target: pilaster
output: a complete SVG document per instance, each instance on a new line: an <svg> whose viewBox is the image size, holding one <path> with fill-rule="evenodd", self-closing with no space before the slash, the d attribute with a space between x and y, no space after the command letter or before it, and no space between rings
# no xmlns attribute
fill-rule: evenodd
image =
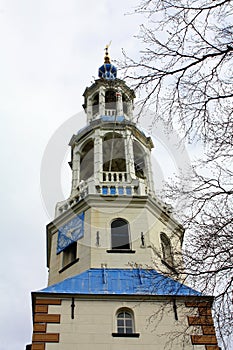
<svg viewBox="0 0 233 350"><path fill-rule="evenodd" d="M99 183L102 179L103 160L103 153L102 138L100 134L100 130L96 130L95 134L94 147L94 175L95 183Z"/></svg>
<svg viewBox="0 0 233 350"><path fill-rule="evenodd" d="M76 144L73 150L73 154L72 171L72 192L76 190L77 188L77 186L80 181L80 156L79 149L77 145Z"/></svg>
<svg viewBox="0 0 233 350"><path fill-rule="evenodd" d="M133 101L131 100L127 102L128 106L127 111L129 119L132 120L133 118Z"/></svg>
<svg viewBox="0 0 233 350"><path fill-rule="evenodd" d="M100 86L99 91L99 111L100 115L105 115L105 88L104 86Z"/></svg>
<svg viewBox="0 0 233 350"><path fill-rule="evenodd" d="M126 130L126 137L124 138L125 148L126 167L127 173L130 175L131 179L135 179L136 178L135 174L134 161L133 144L132 137L132 133L129 131L131 130Z"/></svg>
<svg viewBox="0 0 233 350"><path fill-rule="evenodd" d="M151 160L151 155L149 150L147 148L146 150L145 162L146 168L147 179L148 183L149 191L150 194L154 194L154 185L152 169Z"/></svg>
<svg viewBox="0 0 233 350"><path fill-rule="evenodd" d="M87 116L87 120L88 124L92 119L93 117L92 108L92 98L90 95L87 99L87 111L86 109Z"/></svg>
<svg viewBox="0 0 233 350"><path fill-rule="evenodd" d="M122 116L123 114L123 109L122 96L121 89L117 89L119 90L116 93L116 115L118 116Z"/></svg>

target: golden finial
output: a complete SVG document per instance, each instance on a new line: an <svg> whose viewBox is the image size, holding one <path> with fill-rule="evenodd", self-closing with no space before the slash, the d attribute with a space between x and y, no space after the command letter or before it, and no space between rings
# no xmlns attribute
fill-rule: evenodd
<svg viewBox="0 0 233 350"><path fill-rule="evenodd" d="M110 63L110 59L108 49L111 44L111 40L109 43L110 44L107 44L105 48L105 52L104 63Z"/></svg>

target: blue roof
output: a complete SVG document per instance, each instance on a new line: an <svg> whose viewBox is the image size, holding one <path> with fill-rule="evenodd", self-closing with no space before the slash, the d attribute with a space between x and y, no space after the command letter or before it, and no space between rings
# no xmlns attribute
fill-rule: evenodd
<svg viewBox="0 0 233 350"><path fill-rule="evenodd" d="M80 274L48 287L39 291L42 293L77 294L96 295L131 295L178 296L201 296L201 293L174 280L161 274L154 270L144 269L106 269L103 268L99 269L90 269Z"/></svg>

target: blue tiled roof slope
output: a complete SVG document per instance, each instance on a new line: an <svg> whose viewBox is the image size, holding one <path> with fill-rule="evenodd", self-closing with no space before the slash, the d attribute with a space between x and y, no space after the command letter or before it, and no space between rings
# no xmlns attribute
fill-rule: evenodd
<svg viewBox="0 0 233 350"><path fill-rule="evenodd" d="M172 296L174 295L179 296L201 296L201 294L193 289L159 273L155 270L143 269L89 269L87 271L41 290L39 291L42 293L76 294L99 295L105 294L108 295L143 295Z"/></svg>

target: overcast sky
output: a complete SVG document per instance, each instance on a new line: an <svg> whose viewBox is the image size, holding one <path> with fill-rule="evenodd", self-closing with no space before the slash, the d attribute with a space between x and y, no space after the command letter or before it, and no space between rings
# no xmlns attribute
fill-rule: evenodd
<svg viewBox="0 0 233 350"><path fill-rule="evenodd" d="M0 64L0 86L1 144L0 150L1 164L1 300L0 350L24 350L26 344L31 342L32 326L30 292L41 289L47 285L45 225L52 220L52 212L57 200L63 200L57 190L57 197L45 198L42 187L46 172L42 168L42 181L40 181L41 166L43 157L54 149L51 142L60 138L62 129L64 148L58 149L55 156L67 153L69 139L84 123L81 115L83 99L82 95L86 87L97 77L98 67L103 63L104 47L111 40L110 54L113 59L120 59L122 47L133 57L137 56L140 43L133 37L139 32L139 26L144 20L139 16L125 16L136 4L136 0L119 0L115 1L103 0L20 0L0 0L0 41L1 45ZM57 169L65 183L69 168L64 163L62 169ZM63 197L69 192L65 184Z"/></svg>
<svg viewBox="0 0 233 350"><path fill-rule="evenodd" d="M133 36L137 34L141 18L134 16L124 16L126 12L131 11L136 0L119 0L115 2L107 0L41 0L37 1L27 0L0 0L0 41L1 45L0 66L0 86L1 144L0 150L1 162L1 299L0 350L23 350L31 340L32 329L30 292L43 288L47 282L47 274L45 256L45 225L52 220L41 197L40 180L41 161L47 146L56 131L73 116L81 112L85 87L90 85L93 77L97 77L98 67L102 64L105 45L111 40L111 57L120 59L122 47L132 54L136 53L138 44ZM77 117L77 129L79 129L79 121Z"/></svg>

